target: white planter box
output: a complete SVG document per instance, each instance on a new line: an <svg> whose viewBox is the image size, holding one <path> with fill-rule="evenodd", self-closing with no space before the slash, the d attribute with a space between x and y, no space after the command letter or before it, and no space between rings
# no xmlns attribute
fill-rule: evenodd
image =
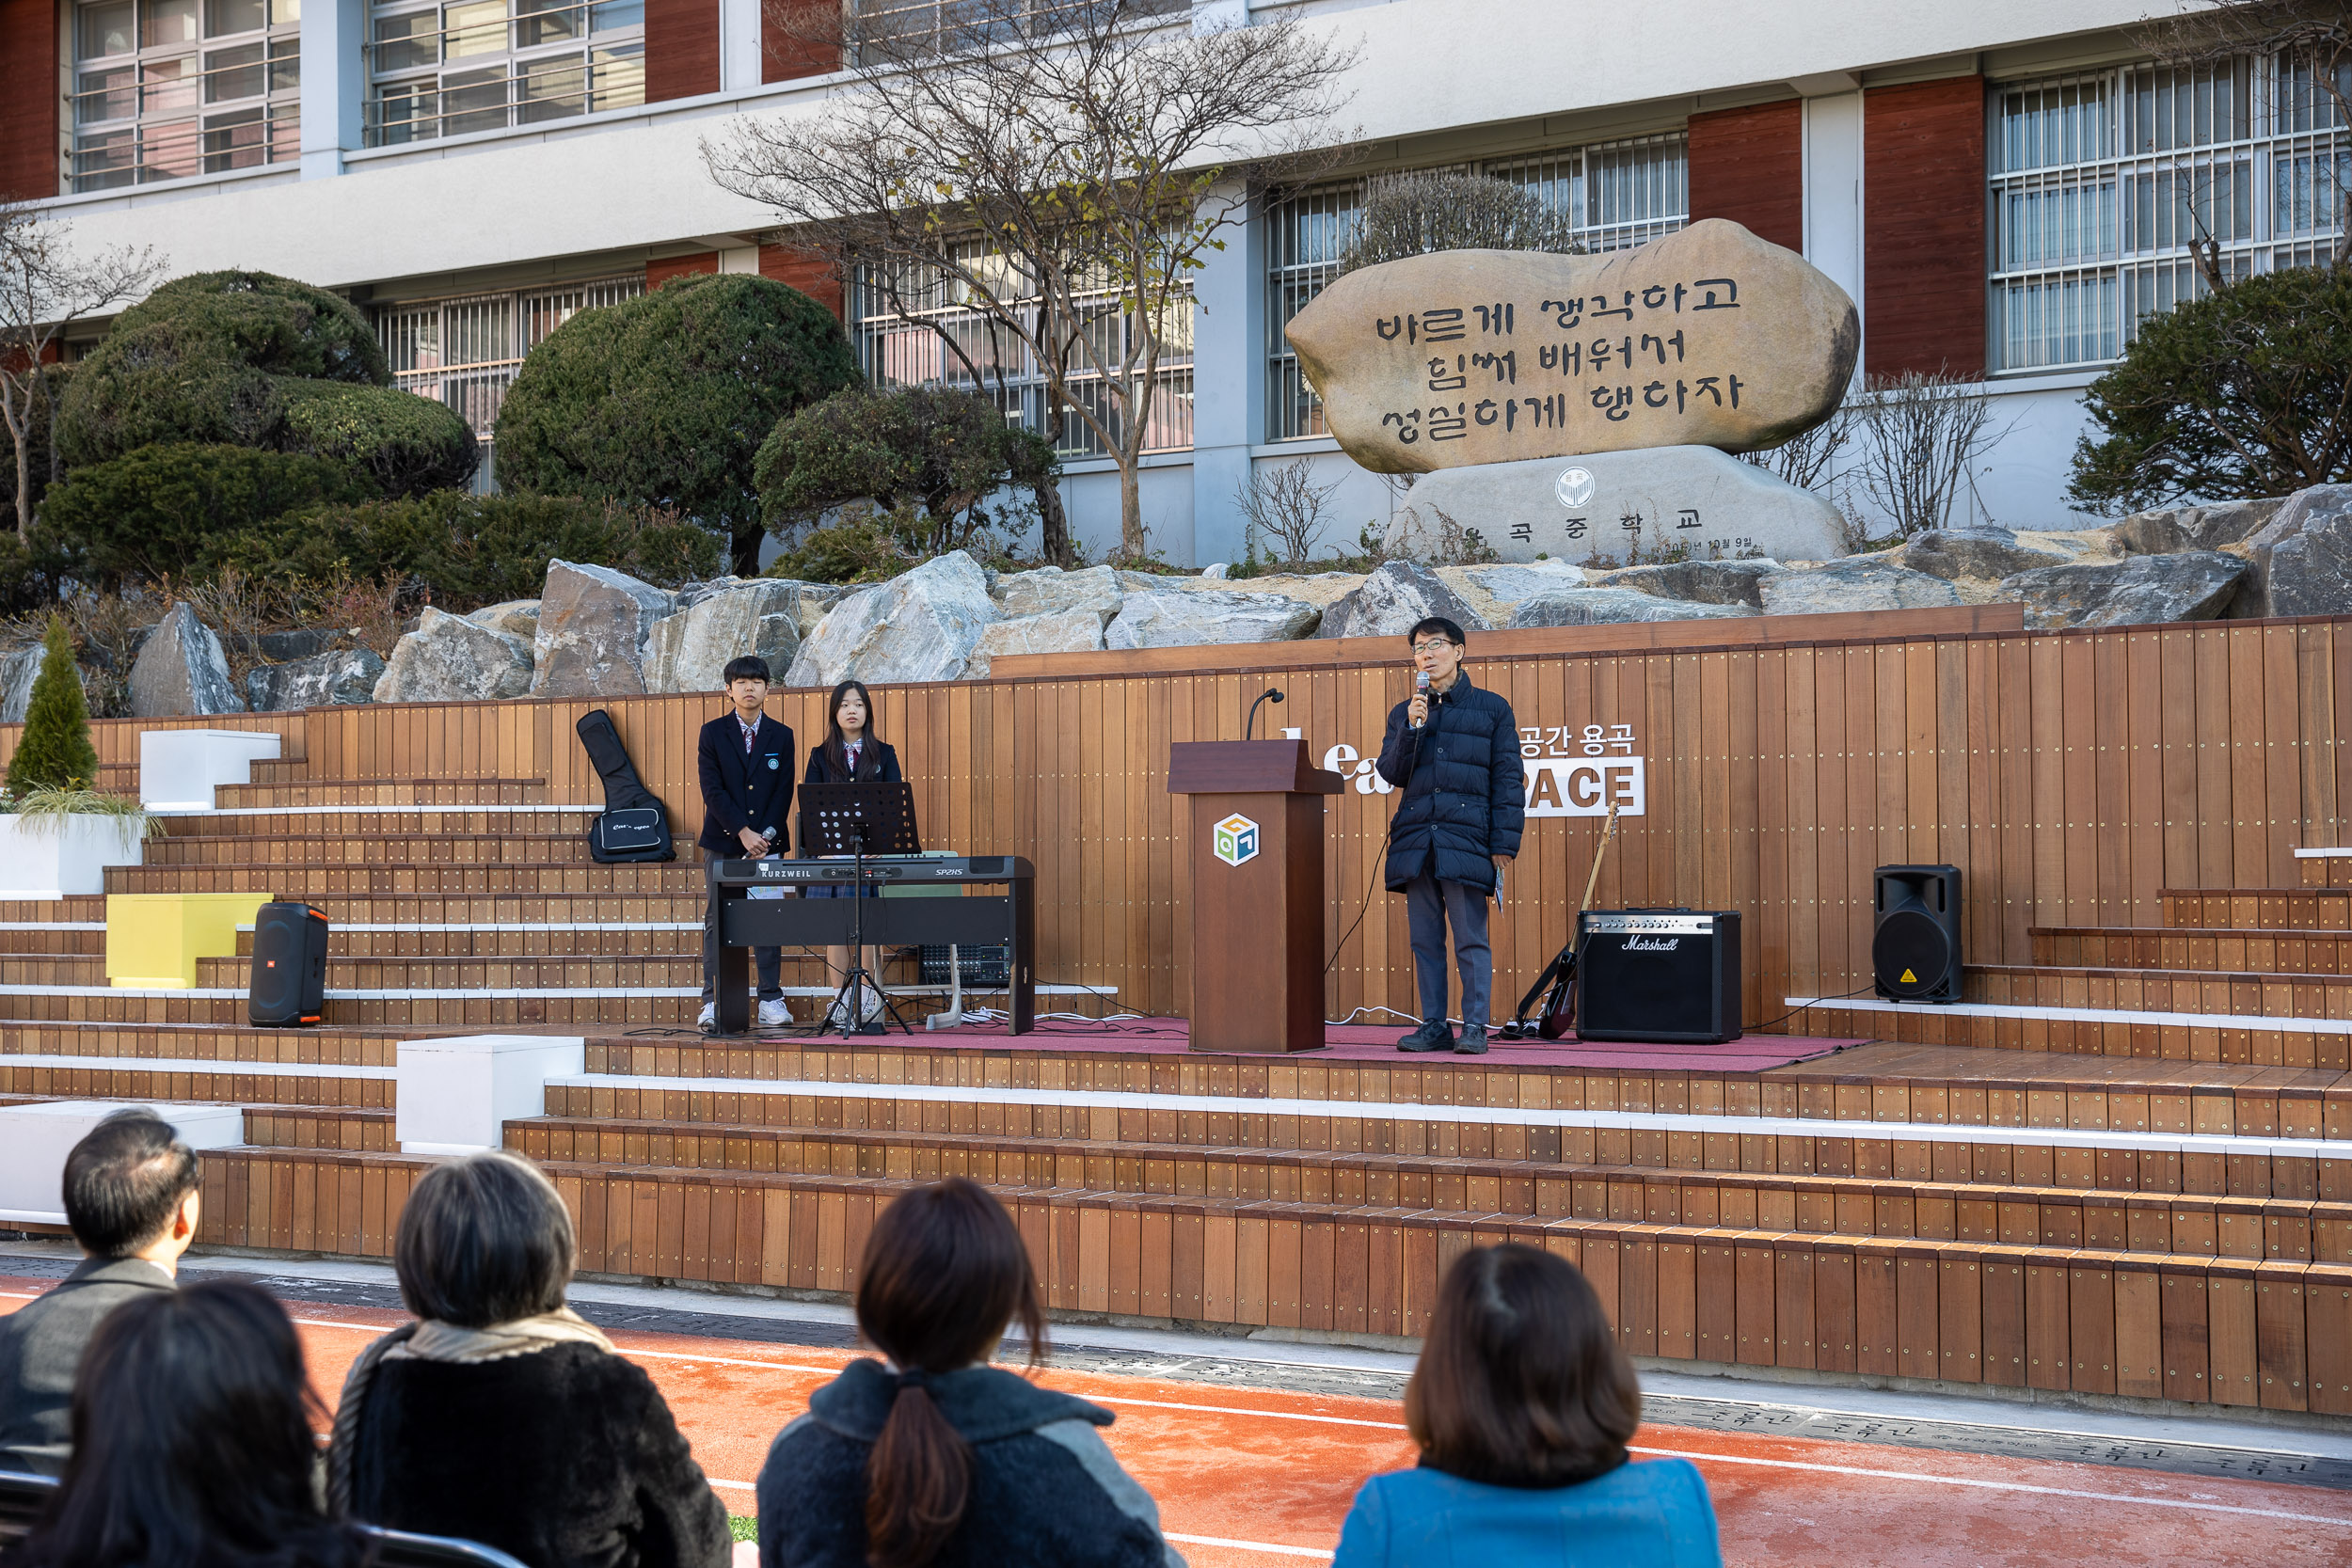
<svg viewBox="0 0 2352 1568"><path fill-rule="evenodd" d="M54 817L30 826L22 816L0 814L0 899L56 899L73 895L94 895L103 893L103 872L107 866L139 864L143 857L137 819L95 814L69 816L60 822Z"/></svg>
<svg viewBox="0 0 2352 1568"><path fill-rule="evenodd" d="M235 1105L86 1101L59 1101L0 1107L0 1223L65 1225L62 1192L63 1166L72 1148L107 1116L136 1103L173 1124L181 1140L199 1150L240 1146L244 1143L242 1108Z"/></svg>
<svg viewBox="0 0 2352 1568"><path fill-rule="evenodd" d="M395 1132L404 1154L459 1155L501 1147L504 1120L544 1116L544 1086L549 1078L577 1075L584 1070L584 1037L575 1037L484 1035L400 1041L396 1053Z"/></svg>
<svg viewBox="0 0 2352 1568"><path fill-rule="evenodd" d="M174 729L140 733L140 799L151 810L213 810L215 803L214 788L221 784L249 784L252 761L276 759L281 754L282 737L275 731Z"/></svg>

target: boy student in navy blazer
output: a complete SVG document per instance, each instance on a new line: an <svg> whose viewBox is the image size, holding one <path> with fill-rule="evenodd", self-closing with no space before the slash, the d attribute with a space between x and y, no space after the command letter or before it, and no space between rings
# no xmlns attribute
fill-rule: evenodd
<svg viewBox="0 0 2352 1568"><path fill-rule="evenodd" d="M1417 972L1422 1024L1398 1042L1400 1051L1485 1053L1493 968L1487 934L1489 899L1500 897L1504 867L1517 854L1522 833L1525 783L1516 719L1505 699L1475 687L1461 668L1467 640L1459 625L1433 616L1418 623L1407 636L1417 673L1417 694L1391 711L1377 766L1378 775L1401 790L1386 862L1386 886L1407 896L1409 935ZM1457 1043L1447 1018L1446 935L1450 927L1461 978L1463 1031Z"/></svg>
<svg viewBox="0 0 2352 1568"><path fill-rule="evenodd" d="M702 1029L713 1029L719 947L716 870L723 861L781 854L788 845L789 815L796 778L794 732L763 713L771 675L765 659L747 656L731 660L723 672L731 710L702 727L698 747L698 773L707 814L697 843L704 855L707 900L703 942ZM759 1000L757 1022L761 1027L780 1027L790 1022L780 985L780 947L755 947Z"/></svg>

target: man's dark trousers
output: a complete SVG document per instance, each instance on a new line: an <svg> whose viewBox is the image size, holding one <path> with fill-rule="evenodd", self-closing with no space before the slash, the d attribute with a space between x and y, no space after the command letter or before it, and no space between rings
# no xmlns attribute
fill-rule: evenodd
<svg viewBox="0 0 2352 1568"><path fill-rule="evenodd" d="M1436 1026L1447 1020L1446 940L1449 926L1462 986L1462 1018L1467 1028L1486 1028L1489 1015L1492 969L1488 932L1489 895L1456 881L1440 881L1426 871L1406 884L1408 922L1422 1022Z"/></svg>
<svg viewBox="0 0 2352 1568"><path fill-rule="evenodd" d="M720 949L719 917L721 906L716 879L720 865L726 860L746 858L742 851L731 854L705 848L703 856L706 878L706 916L703 934L703 980L701 1002L714 1003ZM771 1000L781 997L780 974L781 948L776 946L759 946L753 949L760 1000Z"/></svg>

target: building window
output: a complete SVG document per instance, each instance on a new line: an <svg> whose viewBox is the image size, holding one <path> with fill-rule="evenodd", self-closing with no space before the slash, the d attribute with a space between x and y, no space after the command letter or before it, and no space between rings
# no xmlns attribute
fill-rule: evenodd
<svg viewBox="0 0 2352 1568"><path fill-rule="evenodd" d="M2193 247L2210 240L2227 277L2327 261L2342 228L2347 136L2329 95L2294 60L2265 56L2192 71L2145 65L1996 87L1991 94L1989 364L1994 371L2037 371L2102 364L2121 356L2144 319L2205 292Z"/></svg>
<svg viewBox="0 0 2352 1568"><path fill-rule="evenodd" d="M388 146L550 120L644 103L644 0L469 0L420 4L415 0L370 0L368 42L370 87L364 132L368 146Z"/></svg>
<svg viewBox="0 0 2352 1568"><path fill-rule="evenodd" d="M979 392L996 401L1009 420L1051 434L1064 457L1104 457L1110 449L1073 406L1052 407L1044 377L1026 347L966 303L961 285L934 270L902 275L896 289L879 288L871 275L861 277L851 294L853 330L862 364L871 382L882 387L944 385ZM1193 307L1188 283L1170 300L1144 444L1147 451L1189 450L1193 436ZM1131 346L1133 325L1107 289L1080 299L1089 315L1082 327L1104 359L1117 363ZM1081 373L1071 378L1072 395L1114 432L1120 430L1120 409L1098 376ZM982 258L980 241L960 241L960 265ZM888 303L894 293L910 307L904 319ZM1039 306L1028 306L1031 322Z"/></svg>
<svg viewBox="0 0 2352 1568"><path fill-rule="evenodd" d="M397 387L449 404L466 419L481 445L482 463L474 482L478 493L492 489L495 428L503 396L528 352L576 313L634 298L644 292L642 273L527 292L484 294L381 307L374 311L375 326Z"/></svg>
<svg viewBox="0 0 2352 1568"><path fill-rule="evenodd" d="M1689 222L1687 133L1676 132L1459 167L1520 185L1569 217L1579 245L1588 253L1637 245L1682 229ZM1321 401L1305 382L1282 331L1290 320L1337 277L1340 259L1355 231L1367 182L1359 181L1311 189L1276 203L1267 213L1268 440L1279 441L1327 435Z"/></svg>
<svg viewBox="0 0 2352 1568"><path fill-rule="evenodd" d="M73 73L70 184L78 193L294 160L299 154L299 0L86 0L71 8Z"/></svg>

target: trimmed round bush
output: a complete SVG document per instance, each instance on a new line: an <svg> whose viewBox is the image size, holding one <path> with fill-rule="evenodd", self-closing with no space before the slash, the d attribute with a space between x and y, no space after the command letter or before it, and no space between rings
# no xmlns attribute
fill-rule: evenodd
<svg viewBox="0 0 2352 1568"><path fill-rule="evenodd" d="M376 494L373 483L348 464L315 456L215 444L168 443L146 447L120 457L77 468L43 502L43 521L67 541L78 561L77 573L113 587L132 578L157 578L215 569L224 561L223 548L234 534L257 521L326 501L357 501Z"/></svg>
<svg viewBox="0 0 2352 1568"><path fill-rule="evenodd" d="M577 314L528 356L501 405L496 442L499 484L509 492L577 495L627 507L671 509L728 537L735 571L753 574L763 530L753 476L755 453L783 417L859 380L855 356L842 326L820 303L787 285L749 275L698 275L677 278L637 299Z"/></svg>
<svg viewBox="0 0 2352 1568"><path fill-rule="evenodd" d="M756 453L755 471L768 526L781 535L846 502L869 499L887 511L918 502L935 533L934 549L952 546L955 520L990 494L1009 484L1033 485L1056 470L1055 451L1044 438L1008 422L992 399L940 387L878 390L861 385L846 389L781 420Z"/></svg>
<svg viewBox="0 0 2352 1568"><path fill-rule="evenodd" d="M454 408L400 388L314 381L281 383L285 450L344 461L365 471L387 496L411 496L464 486L479 466L479 445L470 428Z"/></svg>

